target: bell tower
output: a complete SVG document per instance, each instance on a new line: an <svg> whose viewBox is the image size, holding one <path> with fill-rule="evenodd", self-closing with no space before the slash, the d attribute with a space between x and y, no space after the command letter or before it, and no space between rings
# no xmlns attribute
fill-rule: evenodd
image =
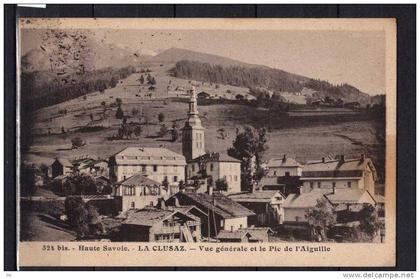
<svg viewBox="0 0 420 279"><path fill-rule="evenodd" d="M197 108L197 99L196 94L194 86L189 92L191 96L189 103L188 117L183 128L182 137L182 150L187 162L200 156L205 154L204 139L204 129L201 122Z"/></svg>

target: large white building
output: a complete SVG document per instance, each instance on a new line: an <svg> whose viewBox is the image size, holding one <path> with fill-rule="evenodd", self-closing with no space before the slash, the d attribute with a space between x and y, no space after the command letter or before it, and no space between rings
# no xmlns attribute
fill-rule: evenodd
<svg viewBox="0 0 420 279"><path fill-rule="evenodd" d="M314 189L333 189L334 187L337 189L363 189L369 191L370 194L374 195L375 182L377 178L376 170L372 161L363 154L358 158L346 159L343 155L338 158L332 160L325 158L319 161L307 163L304 167L301 178L303 182L303 192L309 192Z"/></svg>
<svg viewBox="0 0 420 279"><path fill-rule="evenodd" d="M113 183L117 183L127 179L133 175L140 174L158 182L162 183L166 180L170 186L178 186L180 180L185 181L185 168L186 164L185 157L177 153L165 148L147 147L128 147L123 150L115 154L109 158L109 165L110 179Z"/></svg>
<svg viewBox="0 0 420 279"><path fill-rule="evenodd" d="M216 181L220 179L226 181L227 185L227 193L240 192L241 190L241 162L234 158L222 153L209 153L198 157L192 160L187 163L187 179L191 179L193 177L206 175L211 178L211 186L216 188Z"/></svg>

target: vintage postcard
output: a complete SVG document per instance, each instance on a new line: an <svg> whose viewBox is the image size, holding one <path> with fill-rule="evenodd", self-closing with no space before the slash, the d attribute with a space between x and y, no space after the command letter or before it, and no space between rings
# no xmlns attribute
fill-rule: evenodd
<svg viewBox="0 0 420 279"><path fill-rule="evenodd" d="M262 267L361 266L394 266L396 254L396 21L392 19L101 19L20 18L18 22L18 179L18 266L155 266L258 266Z"/></svg>

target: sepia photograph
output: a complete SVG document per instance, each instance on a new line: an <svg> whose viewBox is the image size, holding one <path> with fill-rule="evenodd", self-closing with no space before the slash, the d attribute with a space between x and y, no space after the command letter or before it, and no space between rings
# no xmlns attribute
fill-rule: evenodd
<svg viewBox="0 0 420 279"><path fill-rule="evenodd" d="M29 257L31 253L66 251L85 252L133 251L137 253L160 252L200 253L204 247L226 251L225 260L241 249L265 244L267 255L293 247L293 253L319 253L341 255L348 264L356 263L393 265L395 258L395 146L396 22L392 19L106 19L21 18L18 22L18 172L18 235L22 263L39 264L41 260ZM378 251L378 257L355 256L358 249ZM307 265L331 265L331 261L311 257ZM266 261L272 265L292 264L284 259L280 262ZM38 251L30 248L37 243L43 243ZM221 263L209 260L209 264L226 265ZM81 259L69 259L73 265ZM354 249L355 253L341 253Z"/></svg>

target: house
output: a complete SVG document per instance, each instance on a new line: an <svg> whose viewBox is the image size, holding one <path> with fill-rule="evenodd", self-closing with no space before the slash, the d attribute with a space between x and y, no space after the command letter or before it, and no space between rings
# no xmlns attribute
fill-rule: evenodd
<svg viewBox="0 0 420 279"><path fill-rule="evenodd" d="M220 231L216 238L221 242L269 242L269 237L274 233L270 228L266 228L260 227L262 228L249 227L251 228L245 228L234 231L230 231L224 230Z"/></svg>
<svg viewBox="0 0 420 279"><path fill-rule="evenodd" d="M162 183L163 181L167 181L170 186L173 186L172 189L176 190L180 180L185 181L185 170L186 162L184 156L165 148L147 147L128 147L113 155L109 159L109 165L110 179L113 183L120 182L136 174L141 174L152 180Z"/></svg>
<svg viewBox="0 0 420 279"><path fill-rule="evenodd" d="M250 193L244 193L232 194L228 195L229 198L254 212L256 215L250 217L248 221L248 225L254 225L258 227L265 226L271 227L283 223L284 214L282 204L284 202L285 198L279 191L275 190L258 190Z"/></svg>
<svg viewBox="0 0 420 279"><path fill-rule="evenodd" d="M350 188L355 189L364 189L373 195L375 192L375 182L377 178L376 170L372 161L363 154L359 158L353 159L346 159L343 154L337 159L330 160L325 158L319 161L315 161L305 164L302 174L301 179L303 183L303 192L309 192L313 189L317 188L322 189L333 189L334 186L338 189Z"/></svg>
<svg viewBox="0 0 420 279"><path fill-rule="evenodd" d="M121 182L117 183L114 189L114 194L116 201L118 211L126 211L130 209L141 209L147 206L156 206L159 198L162 197L169 197L170 189L163 189L162 183L151 179L141 174L136 174L126 179Z"/></svg>
<svg viewBox="0 0 420 279"><path fill-rule="evenodd" d="M52 178L54 178L61 175L67 175L73 172L73 165L68 159L60 158L56 158L52 164L51 167Z"/></svg>
<svg viewBox="0 0 420 279"><path fill-rule="evenodd" d="M284 176L296 176L300 177L302 174L302 165L294 159L286 156L286 154L281 158L274 158L270 159L267 165L268 171L268 176L273 176L277 177Z"/></svg>
<svg viewBox="0 0 420 279"><path fill-rule="evenodd" d="M269 242L270 240L270 236L274 234L274 232L271 228L267 227L256 227L252 226L250 227L245 229L241 229L241 230L245 230L251 234L252 238L251 237L251 242Z"/></svg>
<svg viewBox="0 0 420 279"><path fill-rule="evenodd" d="M201 238L201 224L199 218L187 212L186 213L176 210L170 210L151 207L147 207L140 210L131 210L127 212L127 217L122 223L119 236L121 241L150 242L198 242Z"/></svg>
<svg viewBox="0 0 420 279"><path fill-rule="evenodd" d="M227 230L232 231L248 227L248 217L256 215L255 213L224 195L219 193L213 193L210 186L210 194L206 193L195 193L179 192L172 196L167 200L166 204L174 206L178 204L182 206L193 205L208 215L202 224L202 234L206 236L216 237L221 230Z"/></svg>
<svg viewBox="0 0 420 279"><path fill-rule="evenodd" d="M82 159L78 159L73 162L75 168L78 172L88 174L96 177L97 176L103 176L108 177L109 175L108 166L108 162L105 160L97 160L90 158L86 158Z"/></svg>
<svg viewBox="0 0 420 279"><path fill-rule="evenodd" d="M292 193L297 193L302 185L302 181L301 181L299 176L278 176L280 177L272 176L264 176L259 183L258 188L264 190L277 190L281 192L285 197Z"/></svg>
<svg viewBox="0 0 420 279"><path fill-rule="evenodd" d="M223 153L207 153L188 162L186 171L187 179L191 179L195 177L199 178L202 177L210 177L210 184L216 189L216 184L218 180L224 180L227 184L227 189L224 191L228 193L235 192L241 192L241 161L238 160Z"/></svg>
<svg viewBox="0 0 420 279"><path fill-rule="evenodd" d="M324 196L333 204L336 211L346 210L355 212L360 211L365 204L369 204L375 207L376 202L373 196L367 190L361 189L356 189L350 188L338 189L334 188L331 190L324 190L325 192Z"/></svg>
<svg viewBox="0 0 420 279"><path fill-rule="evenodd" d="M290 194L286 199L283 204L284 216L284 220L283 224L287 227L306 228L309 224L307 215L309 211L315 207L320 200L326 200L328 205L332 207L334 206L329 202L324 195L325 191L319 189L315 189L309 192L304 192L296 194Z"/></svg>
<svg viewBox="0 0 420 279"><path fill-rule="evenodd" d="M251 240L252 236L248 231L242 230L228 231L230 230L221 230L218 234L216 238L221 242L252 242Z"/></svg>

